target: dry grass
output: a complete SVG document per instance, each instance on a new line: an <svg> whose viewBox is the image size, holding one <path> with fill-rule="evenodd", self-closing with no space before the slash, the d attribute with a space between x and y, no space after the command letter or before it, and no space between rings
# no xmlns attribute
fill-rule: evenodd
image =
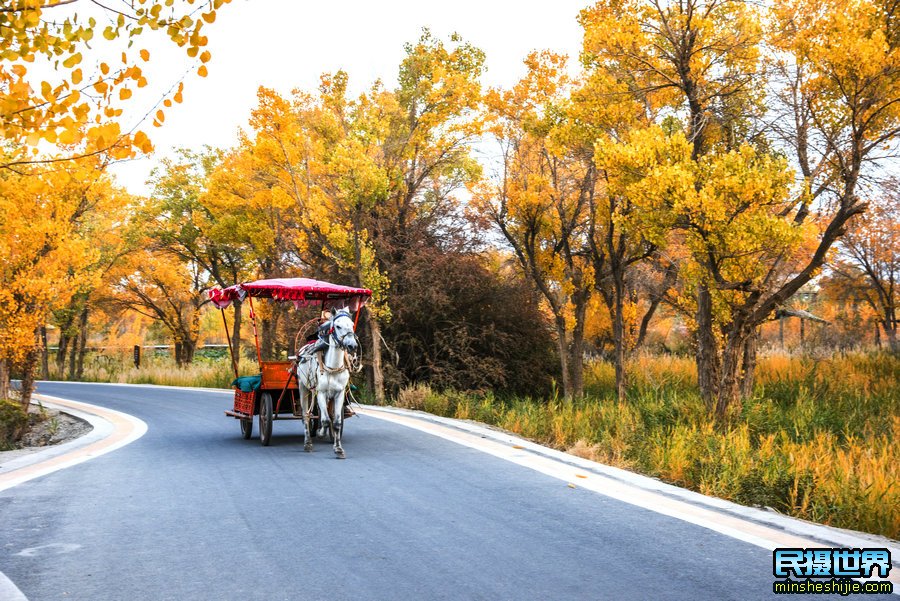
<svg viewBox="0 0 900 601"><path fill-rule="evenodd" d="M178 367L168 358L146 357L140 368L135 368L128 359L97 361L92 361L85 367L82 381L162 385L211 388L229 388L234 376L229 359L211 360L199 359L189 366ZM240 373L244 375L258 373L258 367L255 362L242 360L240 366ZM51 366L50 379L67 379L55 372L55 366Z"/></svg>

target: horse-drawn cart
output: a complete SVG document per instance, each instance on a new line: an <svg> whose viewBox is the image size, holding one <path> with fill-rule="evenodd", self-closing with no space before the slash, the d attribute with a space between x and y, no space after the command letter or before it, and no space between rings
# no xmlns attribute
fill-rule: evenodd
<svg viewBox="0 0 900 601"><path fill-rule="evenodd" d="M345 370L343 353L350 343L356 349L355 334L350 340L337 334L341 327L348 328L351 336L358 321L360 311L372 294L369 289L347 287L307 278L290 278L262 280L234 285L223 289L217 288L209 291L209 298L222 312L232 365L235 376L233 408L224 413L239 420L243 439L252 438L253 416L258 414L260 441L264 447L271 443L272 423L277 420L305 420L305 441L307 450L311 449L310 434L323 423L341 425L343 421L343 392L340 399L340 416L333 415L332 405L326 400L324 407L327 414L323 420L323 402L307 407L307 392L315 390L315 372L321 369L322 378ZM253 298L267 298L279 302L292 302L296 308L318 305L323 309L337 310L328 335L328 343L336 348L335 353L341 353L341 364L329 368L321 353L316 357L312 352L302 357L297 349L298 356L287 361L262 359L253 302ZM238 368L238 349L232 348L231 338L224 310L236 300L248 300L260 374L241 377ZM338 453L339 436L332 432ZM338 318L346 318L346 323L340 326ZM298 366L305 376L298 377ZM350 313L355 313L350 325Z"/></svg>

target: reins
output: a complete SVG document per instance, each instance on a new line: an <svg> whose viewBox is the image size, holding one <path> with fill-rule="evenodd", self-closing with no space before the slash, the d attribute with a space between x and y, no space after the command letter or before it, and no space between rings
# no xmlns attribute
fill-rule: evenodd
<svg viewBox="0 0 900 601"><path fill-rule="evenodd" d="M352 373L359 373L362 369L362 365L360 360L355 356L350 355L345 349L344 352L344 359L342 367L330 368L325 365L323 357L325 353L321 352L316 353L319 368L323 373L332 374L336 374L348 370Z"/></svg>

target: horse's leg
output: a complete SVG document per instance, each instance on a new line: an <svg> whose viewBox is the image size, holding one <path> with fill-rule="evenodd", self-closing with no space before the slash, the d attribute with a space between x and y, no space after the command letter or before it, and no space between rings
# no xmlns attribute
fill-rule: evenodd
<svg viewBox="0 0 900 601"><path fill-rule="evenodd" d="M326 432L328 427L331 427L331 421L328 413L327 400L328 393L323 378L320 378L318 387L317 388L317 398L320 420L320 427L318 432L318 436L323 437Z"/></svg>
<svg viewBox="0 0 900 601"><path fill-rule="evenodd" d="M310 434L309 405L309 391L300 380L300 371L298 368L298 385L301 409L304 428L304 450L310 453L313 449L313 445Z"/></svg>
<svg viewBox="0 0 900 601"><path fill-rule="evenodd" d="M345 394L345 389L342 388L335 396L334 401L333 434L334 441L333 448L337 458L342 459L346 457L342 444L343 411Z"/></svg>

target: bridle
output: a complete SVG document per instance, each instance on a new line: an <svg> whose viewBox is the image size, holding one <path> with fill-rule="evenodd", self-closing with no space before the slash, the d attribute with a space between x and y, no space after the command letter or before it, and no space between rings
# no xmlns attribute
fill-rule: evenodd
<svg viewBox="0 0 900 601"><path fill-rule="evenodd" d="M358 354L353 355L347 350L346 341L350 336L356 343L356 348L360 347L359 340L352 328L347 332L339 336L333 323L340 317L346 317L350 319L349 314L345 313L339 313L332 318L332 325L329 334L330 339L340 348L344 351L344 364L340 367L333 369L324 365L322 353L318 353L318 361L320 370L327 373L338 373L345 370L348 370L354 373L361 371L362 365Z"/></svg>
<svg viewBox="0 0 900 601"><path fill-rule="evenodd" d="M339 317L345 317L350 318L348 314L344 313L340 313L332 319L332 326L329 332L331 339L343 350L347 351L346 339L350 338L355 341L357 348L359 347L359 340L352 328L347 332L339 336L334 324Z"/></svg>

